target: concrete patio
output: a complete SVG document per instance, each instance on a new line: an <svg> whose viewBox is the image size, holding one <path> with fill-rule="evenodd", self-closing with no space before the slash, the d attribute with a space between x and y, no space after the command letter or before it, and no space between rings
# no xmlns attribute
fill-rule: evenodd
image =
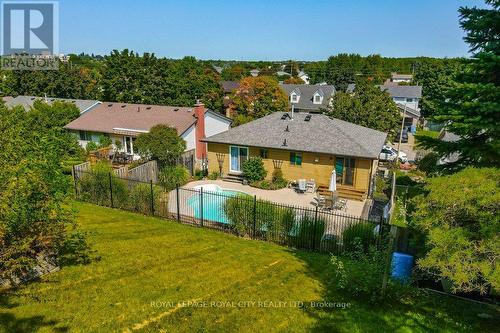
<svg viewBox="0 0 500 333"><path fill-rule="evenodd" d="M185 188L192 188L196 186L212 184L220 186L221 188L239 191L252 195L256 195L258 199L261 199L283 204L303 207L308 208L315 208L316 204L316 193L296 193L293 189L287 188L276 190L265 190L252 187L247 185L219 180L204 180L200 181L194 181L182 186ZM366 201L361 201L347 200L347 206L345 211L337 211L337 212L361 218Z"/></svg>

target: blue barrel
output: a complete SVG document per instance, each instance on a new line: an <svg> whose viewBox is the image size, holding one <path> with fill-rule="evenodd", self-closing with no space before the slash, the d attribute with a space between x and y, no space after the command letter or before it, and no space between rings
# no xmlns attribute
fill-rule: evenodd
<svg viewBox="0 0 500 333"><path fill-rule="evenodd" d="M391 275L393 279L396 279L405 282L409 281L411 276L412 266L413 268L414 257L410 255L402 253L394 252L392 258L392 271Z"/></svg>

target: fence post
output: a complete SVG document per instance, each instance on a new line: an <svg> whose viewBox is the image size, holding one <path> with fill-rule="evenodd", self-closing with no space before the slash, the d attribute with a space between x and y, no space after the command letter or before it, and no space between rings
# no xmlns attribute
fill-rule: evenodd
<svg viewBox="0 0 500 333"><path fill-rule="evenodd" d="M312 246L313 244L313 250L316 249L316 237L318 213L318 205L316 205L315 210L314 222L313 229L313 241Z"/></svg>
<svg viewBox="0 0 500 333"><path fill-rule="evenodd" d="M151 208L151 212L154 217L155 212L154 205L154 199L153 184L153 180L150 180L150 193L151 197L150 198Z"/></svg>
<svg viewBox="0 0 500 333"><path fill-rule="evenodd" d="M72 168L72 173L74 181L75 198L79 197L78 196L77 185L76 173L75 169L75 165L73 165Z"/></svg>
<svg viewBox="0 0 500 333"><path fill-rule="evenodd" d="M200 187L200 211L201 225L203 228L203 187Z"/></svg>
<svg viewBox="0 0 500 333"><path fill-rule="evenodd" d="M114 206L113 198L112 181L112 177L111 172L108 173L109 179L109 184L110 194L110 198L111 208L115 207Z"/></svg>
<svg viewBox="0 0 500 333"><path fill-rule="evenodd" d="M180 222L180 205L179 190L179 186L177 183L176 188L176 198L177 214L177 221Z"/></svg>
<svg viewBox="0 0 500 333"><path fill-rule="evenodd" d="M256 238L256 208L257 202L256 195L254 195L253 206L253 238Z"/></svg>

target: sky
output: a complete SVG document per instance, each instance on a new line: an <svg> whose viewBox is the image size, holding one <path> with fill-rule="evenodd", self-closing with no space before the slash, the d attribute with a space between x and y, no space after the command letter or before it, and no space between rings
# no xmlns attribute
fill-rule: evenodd
<svg viewBox="0 0 500 333"><path fill-rule="evenodd" d="M129 49L140 53L147 52L170 58L181 58L189 55L201 59L246 60L326 60L328 56L340 53L378 54L389 57L410 57L414 56L451 57L469 56L467 44L463 41L464 32L459 27L457 10L461 6L473 6L484 7L484 2L476 0L350 0L310 0L234 0L230 1L214 0L186 0L182 1L158 0L59 0L59 53L109 54L113 49Z"/></svg>

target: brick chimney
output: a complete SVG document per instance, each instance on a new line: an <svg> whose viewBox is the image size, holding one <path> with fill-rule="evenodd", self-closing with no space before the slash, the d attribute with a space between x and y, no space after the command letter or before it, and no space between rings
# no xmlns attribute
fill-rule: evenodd
<svg viewBox="0 0 500 333"><path fill-rule="evenodd" d="M195 131L196 147L196 159L200 160L207 157L207 146L205 142L200 141L205 138L205 112L206 110L204 104L198 100L194 107L194 114L197 119Z"/></svg>

